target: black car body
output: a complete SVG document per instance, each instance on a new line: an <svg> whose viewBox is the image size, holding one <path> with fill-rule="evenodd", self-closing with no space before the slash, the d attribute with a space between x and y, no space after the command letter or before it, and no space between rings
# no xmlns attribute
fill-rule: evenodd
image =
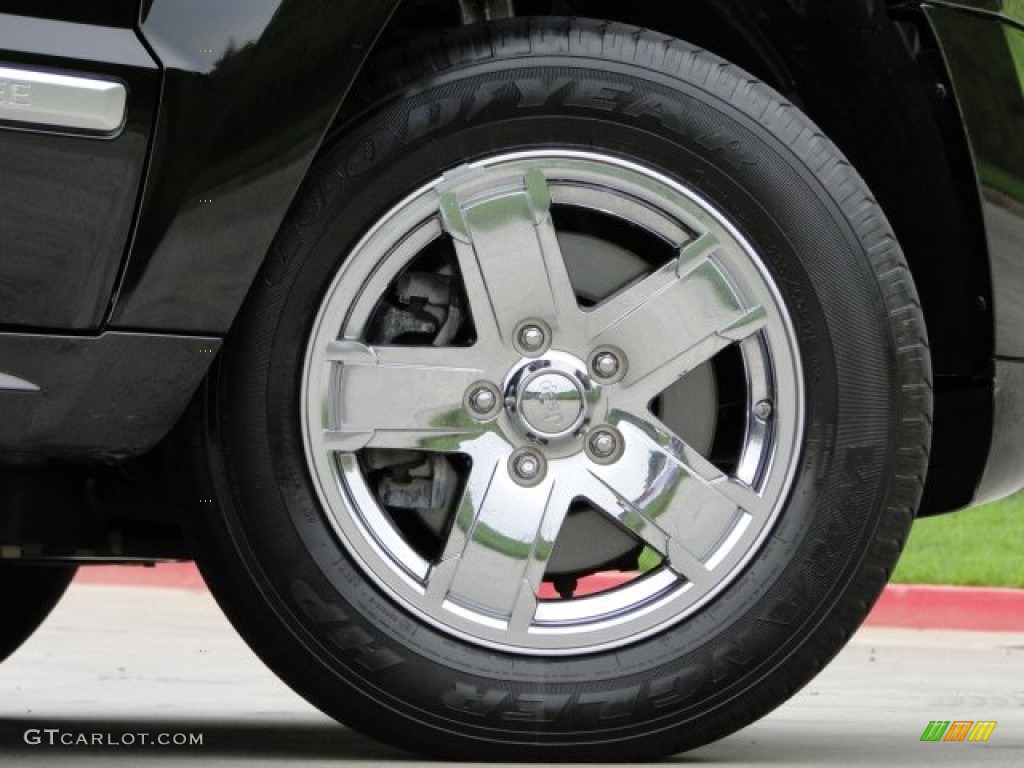
<svg viewBox="0 0 1024 768"><path fill-rule="evenodd" d="M940 514L1007 496L1024 487L1024 124L1024 6L1011 0L811 0L695 0L685 3L596 0L375 0L97 0L0 0L0 557L23 563L149 562L193 557L178 524L208 500L207 485L190 483L189 452L217 375L219 354L255 287L277 285L291 268L272 251L314 167L377 105L373 81L389 76L375 61L436 32L512 17L582 17L635 25L706 48L765 82L814 121L863 177L896 234L917 287L931 348L934 426L920 515ZM379 148L372 135L343 158L349 169L372 163ZM456 118L440 108L418 116L431 131ZM609 112L626 109L625 102L602 96ZM707 152L730 152L710 134Z"/></svg>

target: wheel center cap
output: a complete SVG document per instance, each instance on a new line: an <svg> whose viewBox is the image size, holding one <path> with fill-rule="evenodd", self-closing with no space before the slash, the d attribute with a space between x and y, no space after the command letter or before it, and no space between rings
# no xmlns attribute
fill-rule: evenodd
<svg viewBox="0 0 1024 768"><path fill-rule="evenodd" d="M525 427L540 438L550 439L571 435L580 427L586 415L586 399L582 384L569 374L554 370L543 370L529 376L521 383L517 400L518 413Z"/></svg>

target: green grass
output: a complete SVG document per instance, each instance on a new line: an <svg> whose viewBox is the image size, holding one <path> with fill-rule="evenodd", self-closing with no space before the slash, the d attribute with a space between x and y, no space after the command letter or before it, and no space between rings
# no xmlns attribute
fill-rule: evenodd
<svg viewBox="0 0 1024 768"><path fill-rule="evenodd" d="M977 509L963 511L940 517L923 519L916 522L903 555L893 577L893 582L974 586L991 586L1024 588L1024 494L1008 500Z"/></svg>
<svg viewBox="0 0 1024 768"><path fill-rule="evenodd" d="M896 583L903 583L1024 588L1024 493L1013 498L984 507L917 521L892 580ZM649 547L640 558L640 571L645 572L659 566L662 559Z"/></svg>

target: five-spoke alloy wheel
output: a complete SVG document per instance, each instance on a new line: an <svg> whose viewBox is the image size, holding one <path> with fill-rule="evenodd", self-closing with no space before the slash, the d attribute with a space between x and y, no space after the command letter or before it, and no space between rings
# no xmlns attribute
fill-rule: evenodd
<svg viewBox="0 0 1024 768"><path fill-rule="evenodd" d="M484 24L422 40L373 60L346 117L308 175L218 362L194 440L204 448L207 504L196 517L200 564L215 595L248 642L283 679L326 713L381 740L443 758L536 761L645 760L704 744L754 722L810 680L854 632L888 579L917 508L928 457L931 411L930 355L914 285L892 231L861 178L806 116L767 87L711 54L654 33L586 20L546 19Z"/></svg>
<svg viewBox="0 0 1024 768"><path fill-rule="evenodd" d="M712 598L750 558L770 530L793 476L804 412L796 337L774 284L753 249L707 201L650 169L597 153L546 151L496 157L451 171L389 211L350 255L319 312L306 363L304 414L310 468L325 509L351 554L402 606L456 636L504 650L551 654L606 650L641 638L680 620ZM564 531L570 547L585 548L573 525L601 526L573 509L597 510L608 522L605 534L647 546L661 565L605 594L542 600L542 582L559 578L547 570ZM574 281L588 260L566 263L556 220L605 219L626 229L622 243L593 242L591 248L622 251L605 256L611 277L640 272L624 286ZM680 385L685 391L668 408L703 411L713 418L711 434L719 434L719 390L738 393L742 422L726 459L712 463L708 438L697 430L698 447L666 425L686 420L664 410L663 393ZM391 315L429 305L432 287L451 327L445 339L420 333L420 343L373 343L396 320ZM443 516L434 527L442 539L433 547L420 544L431 528L395 519L425 509ZM382 490L373 473L383 470L392 486L418 467L424 468L414 481L405 479L406 498ZM595 548L592 562L576 555L573 577L600 572L607 555ZM737 381L719 383L709 370L725 351L738 359L718 372ZM426 252L438 271L423 272ZM380 297L400 296L393 307ZM682 381L696 370L696 383ZM771 402L771 415L757 412Z"/></svg>

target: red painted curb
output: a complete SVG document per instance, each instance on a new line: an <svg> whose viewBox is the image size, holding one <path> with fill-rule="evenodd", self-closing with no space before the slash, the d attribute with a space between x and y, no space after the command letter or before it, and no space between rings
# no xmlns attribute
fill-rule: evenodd
<svg viewBox="0 0 1024 768"><path fill-rule="evenodd" d="M867 619L867 625L872 626L918 629L937 629L1024 632L1024 590L987 588L914 585L889 585Z"/></svg>
<svg viewBox="0 0 1024 768"><path fill-rule="evenodd" d="M915 585L889 585L865 622L867 626L918 629L1024 632L1024 589L1006 589ZM80 584L134 586L204 590L206 585L192 563L172 563L150 567L128 566L91 566L81 568L74 582ZM628 574L608 573L582 579L576 594L583 595L604 591L619 585L632 577ZM541 597L552 598L558 595L546 583L541 591Z"/></svg>
<svg viewBox="0 0 1024 768"><path fill-rule="evenodd" d="M198 590L205 590L206 586L194 563L165 563L154 566L130 566L108 565L81 567L76 575L74 583L79 584L115 586L143 586Z"/></svg>

